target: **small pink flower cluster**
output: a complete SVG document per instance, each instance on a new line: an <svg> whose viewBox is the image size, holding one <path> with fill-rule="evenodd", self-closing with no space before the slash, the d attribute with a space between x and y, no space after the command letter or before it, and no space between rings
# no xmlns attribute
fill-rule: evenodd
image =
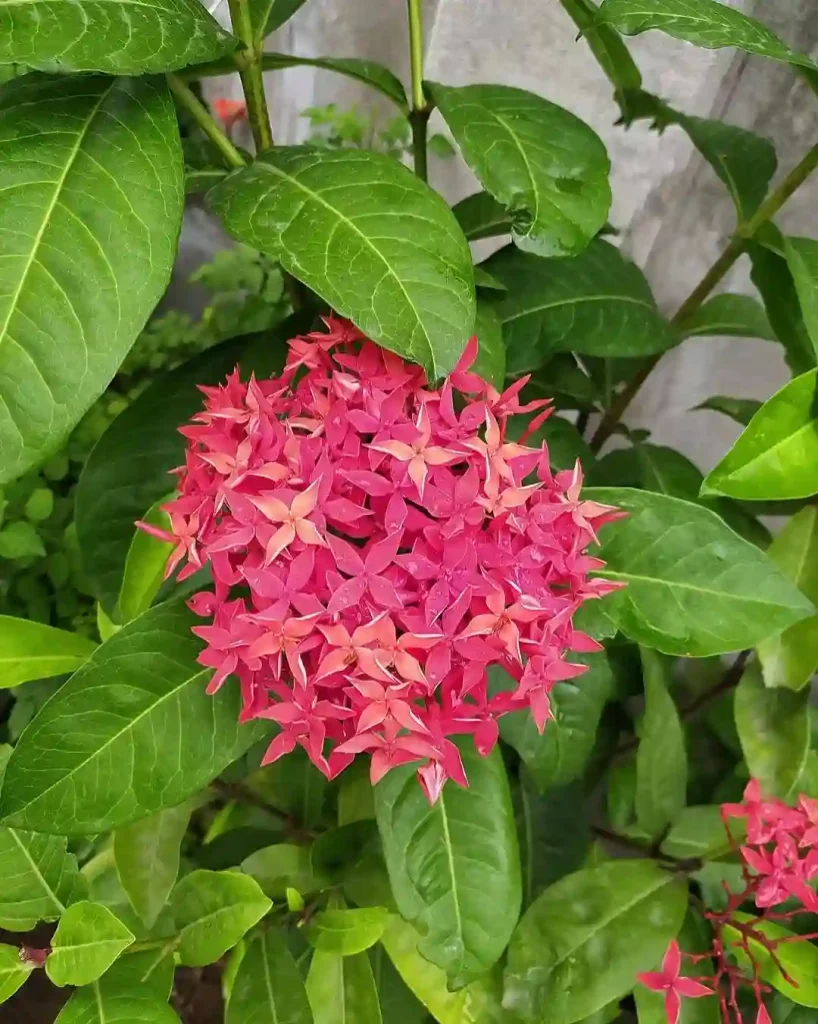
<svg viewBox="0 0 818 1024"><path fill-rule="evenodd" d="M566 660L567 651L596 652L600 645L572 627L572 616L585 599L601 597L618 585L587 575L605 563L584 553L598 526L620 515L618 511L580 498L581 468L551 474L546 445L536 449L506 439L508 417L537 410L526 436L549 415L546 399L521 405L522 378L501 394L470 370L478 349L474 338L439 391L428 387L422 370L370 342L346 321L329 318L326 332L293 338L282 376L243 384L235 372L222 387L203 388L207 408L181 430L189 442L185 465L178 470L179 496L166 505L172 534L141 524L143 529L176 543L167 572L186 559L180 580L209 563L216 590L196 593L189 605L212 623L193 630L207 645L199 660L215 670L208 692L215 692L231 673L239 677L245 719L269 718L282 727L265 756L265 764L301 745L326 776L333 777L359 753L370 752L373 783L395 765L421 761L418 775L431 802L448 778L467 783L453 734L471 733L481 754L490 752L497 740L499 715L529 706L540 731L551 715L548 695L557 682L578 676L585 667ZM490 695L487 668L498 664L517 681L513 691Z"/></svg>
<svg viewBox="0 0 818 1024"><path fill-rule="evenodd" d="M817 934L792 934L780 939L764 931L764 922L786 923L799 914L818 912L818 896L808 883L818 875L818 801L801 794L794 808L776 799L764 799L757 779L749 781L740 804L722 804L722 818L732 843L729 821L735 818L746 820L746 841L738 849L742 867L743 889L735 893L727 890L727 907L722 911L705 911L704 916L710 923L713 931L711 950L705 954L682 953L675 941L669 946L661 971L638 974L638 980L650 989L664 993L668 1024L678 1024L682 997L718 996L722 1024L742 1024L743 1020L737 994L742 987L752 989L757 1006L755 1024L772 1024L762 997L770 988L762 983L757 951L762 948L785 980L798 987L798 978L790 978L776 951L781 942L810 941ZM709 961L715 968L713 973L696 978L680 976L682 956L694 963ZM750 901L761 911L754 919L737 916L738 910ZM740 950L742 963L750 965L750 973L730 958L734 950ZM728 940L723 931L729 927L739 938ZM773 910L790 901L798 903L791 909Z"/></svg>

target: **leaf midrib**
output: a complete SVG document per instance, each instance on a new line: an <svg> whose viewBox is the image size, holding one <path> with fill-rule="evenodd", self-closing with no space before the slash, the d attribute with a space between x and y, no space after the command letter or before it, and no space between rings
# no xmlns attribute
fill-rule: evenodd
<svg viewBox="0 0 818 1024"><path fill-rule="evenodd" d="M712 474L713 483L724 482L731 480L740 481L752 467L759 463L765 464L769 461L769 457L780 448L790 443L804 432L815 433L818 425L818 417L813 417L806 423L771 445L767 446L758 454L741 464L736 469L722 475ZM779 475L787 475L783 473L779 470Z"/></svg>
<svg viewBox="0 0 818 1024"><path fill-rule="evenodd" d="M616 579L635 580L672 588L681 588L709 594L725 599L763 605L771 607L793 609L797 606L783 605L777 601L767 601L749 596L735 594L728 591L719 591L694 584L646 576L630 572L612 570L606 567L595 571L600 575Z"/></svg>
<svg viewBox="0 0 818 1024"><path fill-rule="evenodd" d="M59 899L54 891L48 883L28 850L19 837L17 830L12 827L7 827L7 830L23 854L37 878L53 903L59 914L61 914L66 910L66 906Z"/></svg>
<svg viewBox="0 0 818 1024"><path fill-rule="evenodd" d="M647 301L643 299L620 294L609 295L604 293L599 295L586 295L566 298L525 309L508 316L501 317L504 324L525 316L544 312L550 309L568 305L574 305L588 302L623 302L641 306L658 315L657 310Z"/></svg>

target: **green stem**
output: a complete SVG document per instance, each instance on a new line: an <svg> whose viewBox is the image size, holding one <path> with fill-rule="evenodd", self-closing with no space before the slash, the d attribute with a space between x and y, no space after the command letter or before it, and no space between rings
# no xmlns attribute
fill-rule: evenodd
<svg viewBox="0 0 818 1024"><path fill-rule="evenodd" d="M670 322L678 327L696 311L744 252L748 243L779 211L784 204L818 167L818 144L816 144L759 207L755 214L746 224L740 225L735 236L680 307ZM630 381L604 416L590 444L593 452L597 453L614 431L626 410L661 358L662 352L648 360L642 368Z"/></svg>
<svg viewBox="0 0 818 1024"><path fill-rule="evenodd" d="M189 87L177 75L169 74L167 78L170 89L179 103L194 119L205 134L221 153L227 165L233 168L244 166L245 161L241 154L220 128L207 109Z"/></svg>
<svg viewBox="0 0 818 1024"><path fill-rule="evenodd" d="M249 121L257 152L261 152L274 146L264 87L260 47L254 37L249 0L228 0L234 34L244 43L246 49L243 53L244 59L239 62L239 72L246 101Z"/></svg>
<svg viewBox="0 0 818 1024"><path fill-rule="evenodd" d="M414 165L416 173L425 182L428 176L427 141L427 130L431 109L427 102L423 87L423 45L422 0L407 0L408 10L412 108L409 115L412 132Z"/></svg>

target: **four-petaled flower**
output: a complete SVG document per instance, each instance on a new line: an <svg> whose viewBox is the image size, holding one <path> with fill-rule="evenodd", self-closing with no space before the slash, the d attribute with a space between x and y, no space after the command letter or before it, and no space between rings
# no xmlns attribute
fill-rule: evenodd
<svg viewBox="0 0 818 1024"><path fill-rule="evenodd" d="M650 990L663 993L665 997L665 1008L668 1024L678 1024L681 1008L681 996L696 998L713 995L713 990L692 978L681 976L682 957L678 941L672 940L663 958L661 971L637 973L638 980Z"/></svg>

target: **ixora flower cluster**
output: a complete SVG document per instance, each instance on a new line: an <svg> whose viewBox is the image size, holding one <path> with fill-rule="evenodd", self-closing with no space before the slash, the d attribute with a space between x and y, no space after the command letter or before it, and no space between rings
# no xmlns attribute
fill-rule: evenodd
<svg viewBox="0 0 818 1024"><path fill-rule="evenodd" d="M203 387L206 408L181 430L189 443L184 466L177 470L180 495L167 505L172 534L140 524L155 535L176 541L167 572L186 559L180 580L209 563L216 590L195 594L190 607L213 621L193 630L207 645L199 661L216 670L208 689L214 693L232 673L240 679L244 719L269 718L281 726L264 759L266 764L302 745L320 770L332 778L358 754L370 752L373 783L394 766L420 761L418 776L429 799L434 802L447 778L468 784L453 735L471 733L482 755L496 744L500 714L529 707L540 731L550 717L549 694L555 684L585 671L565 656L601 649L593 639L572 627L572 616L585 599L601 597L618 585L587 574L605 564L584 552L600 525L620 515L616 510L580 498L581 468L552 474L546 446L534 448L506 439L508 417L536 411L525 437L549 415L546 399L520 404L521 379L501 394L470 369L477 355L476 338L469 343L457 367L438 390L429 388L422 370L367 340L350 323L329 317L326 332L291 339L285 370L279 377L242 383L236 371L221 387ZM487 669L498 664L517 682L509 692L490 694Z"/></svg>
<svg viewBox="0 0 818 1024"><path fill-rule="evenodd" d="M800 934L785 928L797 915L818 913L818 896L809 883L818 876L818 801L802 795L794 808L774 799L763 799L758 781L751 780L745 790L742 803L721 805L726 830L741 858L743 889L735 893L726 888L727 906L721 911L703 912L712 927L712 946L706 954L682 953L677 942L672 942L665 955L661 971L638 974L638 980L652 990L664 993L667 1024L678 1024L683 997L717 996L723 1024L743 1024L739 996L742 989L751 991L757 1005L755 1024L772 1024L762 997L771 990L762 980L772 970L797 989L799 980L788 974L779 952L783 945L818 938L818 933ZM696 965L706 965L711 972L694 978L681 975L683 958ZM739 846L731 832L730 819L744 819L747 839ZM741 907L755 904L756 914L743 913Z"/></svg>

